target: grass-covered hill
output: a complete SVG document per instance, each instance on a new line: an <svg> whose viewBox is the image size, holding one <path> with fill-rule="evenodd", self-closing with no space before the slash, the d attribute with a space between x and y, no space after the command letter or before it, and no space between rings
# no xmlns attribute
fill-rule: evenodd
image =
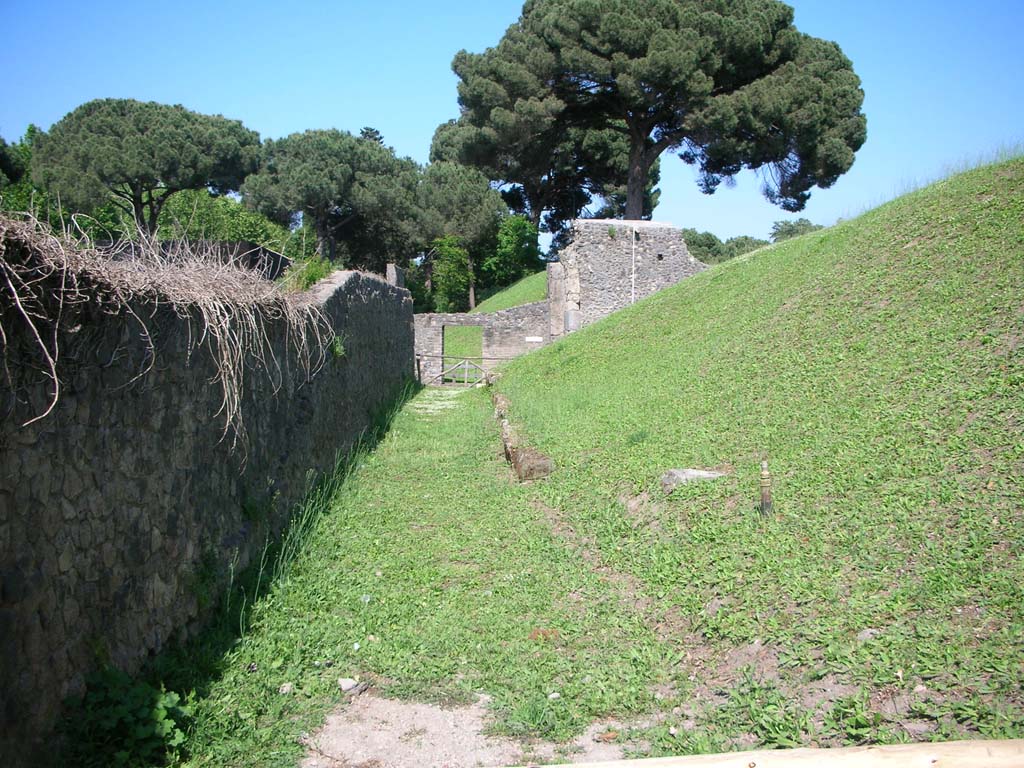
<svg viewBox="0 0 1024 768"><path fill-rule="evenodd" d="M840 723L855 740L878 734L877 712L886 716L887 738L930 738L934 734L1022 732L1024 619L1024 158L947 179L829 229L718 266L510 365L499 387L513 403L513 416L535 446L553 457L561 469L536 494L572 531L590 538L602 563L635 577L663 608L675 612L694 654L711 654L695 680L711 687L736 676L727 666L747 649L760 648L753 678L782 691L795 712ZM667 468L725 468L726 478L662 494L657 479ZM806 686L823 679L854 693L838 710L812 706ZM768 459L774 479L775 513L765 519L756 513L759 461Z"/></svg>

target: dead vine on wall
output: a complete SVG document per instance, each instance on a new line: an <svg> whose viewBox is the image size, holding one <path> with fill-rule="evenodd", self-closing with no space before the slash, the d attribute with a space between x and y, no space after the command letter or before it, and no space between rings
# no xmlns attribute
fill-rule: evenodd
<svg viewBox="0 0 1024 768"><path fill-rule="evenodd" d="M156 362L159 346L155 320L161 310L169 310L188 322L188 355L202 351L211 357L222 402L215 416L224 418L223 438L230 437L233 447L245 444L246 433L240 409L241 397L251 375L266 374L275 393L282 387L288 367L295 365L306 381L323 366L334 335L323 310L305 294L286 294L274 283L211 248L179 242L169 248L142 234L129 243L100 251L88 246L73 226L58 233L27 213L20 218L0 217L0 360L2 375L11 395L9 410L28 409L24 427L49 415L61 398L65 348L73 339L81 344L98 313L125 317L136 328L146 353L132 382L144 376ZM276 355L270 334L276 325L284 325L287 353ZM45 403L33 403L26 393L44 382L48 395Z"/></svg>

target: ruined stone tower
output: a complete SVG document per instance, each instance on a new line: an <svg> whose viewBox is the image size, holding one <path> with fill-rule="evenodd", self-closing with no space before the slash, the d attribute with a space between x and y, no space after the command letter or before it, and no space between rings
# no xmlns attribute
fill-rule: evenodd
<svg viewBox="0 0 1024 768"><path fill-rule="evenodd" d="M560 261L548 265L548 296L550 304L550 336L557 338L600 319L651 294L705 269L706 265L690 256L680 230L670 225L656 222L597 219L585 219L572 222L572 242L560 253Z"/></svg>

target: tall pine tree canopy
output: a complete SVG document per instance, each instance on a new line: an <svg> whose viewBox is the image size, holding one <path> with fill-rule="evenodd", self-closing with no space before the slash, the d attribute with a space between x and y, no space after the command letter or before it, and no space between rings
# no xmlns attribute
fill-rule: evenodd
<svg viewBox="0 0 1024 768"><path fill-rule="evenodd" d="M247 204L278 222L288 223L299 214L316 229L321 254L334 262L383 273L387 261L406 262L419 237L421 225L417 197L420 169L411 159L395 157L394 151L373 138L363 138L335 129L306 131L266 142L260 169L246 180L242 192Z"/></svg>
<svg viewBox="0 0 1024 768"><path fill-rule="evenodd" d="M507 210L500 194L491 187L486 176L477 169L457 163L441 161L429 164L424 170L419 188L420 206L423 218L423 239L428 242L444 236L456 236L462 245L472 253L493 246L500 223Z"/></svg>
<svg viewBox="0 0 1024 768"><path fill-rule="evenodd" d="M793 25L793 9L778 0L527 0L521 16L496 47L481 54L460 53L453 63L459 82L460 122L476 129L475 147L511 134L536 153L553 152L571 131L614 131L625 138L629 150L625 218L641 218L650 170L662 153L670 149L699 169L701 190L711 194L723 179L746 169L761 169L766 197L788 211L802 210L813 187L828 187L853 165L854 155L867 137L860 80L837 45L800 33ZM582 156L575 167L579 177L590 178L589 157Z"/></svg>
<svg viewBox="0 0 1024 768"><path fill-rule="evenodd" d="M133 217L140 228L151 233L156 231L160 210L171 195L181 190L207 188L218 193L238 189L247 174L255 168L260 146L258 134L245 128L239 121L192 112L183 107L124 99L99 99L82 104L34 140L32 162L34 179L72 209L90 212L111 201Z"/></svg>
<svg viewBox="0 0 1024 768"><path fill-rule="evenodd" d="M512 26L497 46L481 54L457 53L452 66L459 79L460 118L438 127L431 150L431 161L453 161L475 166L501 186L509 208L528 217L534 225L555 233L579 214L598 196L607 199L624 190L630 147L618 125L611 129L565 122L565 105L550 89L558 61L519 26ZM656 171L646 189L649 204L655 199Z"/></svg>

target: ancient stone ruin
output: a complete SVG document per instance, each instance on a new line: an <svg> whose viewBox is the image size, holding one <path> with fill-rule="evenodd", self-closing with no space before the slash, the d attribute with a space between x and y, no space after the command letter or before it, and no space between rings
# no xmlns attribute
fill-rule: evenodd
<svg viewBox="0 0 1024 768"><path fill-rule="evenodd" d="M690 255L679 229L665 223L598 219L585 219L572 222L572 242L560 253L560 261L548 264L547 274L547 298L543 301L492 313L469 314L465 313L421 314L415 316L417 354L420 380L423 384L440 383L443 371L444 328L456 326L482 326L482 364L484 368L544 346L639 300L708 268Z"/></svg>

